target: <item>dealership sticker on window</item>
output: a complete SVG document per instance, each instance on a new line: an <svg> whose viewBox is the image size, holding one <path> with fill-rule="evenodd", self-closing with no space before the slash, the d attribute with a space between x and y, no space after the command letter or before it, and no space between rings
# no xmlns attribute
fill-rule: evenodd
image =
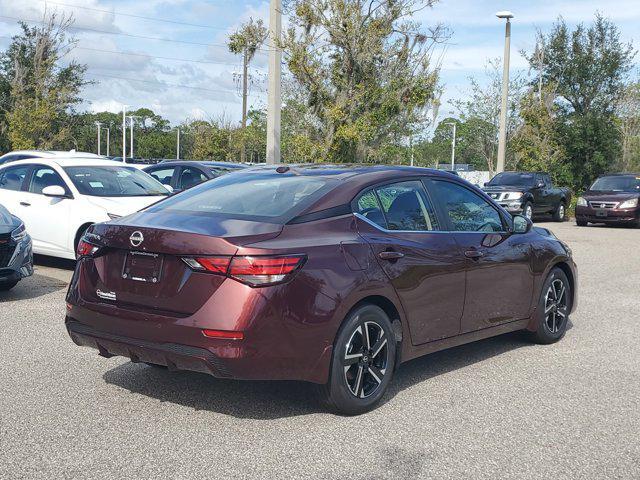
<svg viewBox="0 0 640 480"><path fill-rule="evenodd" d="M102 182L96 181L90 181L89 183L91 187L96 188L104 188L104 186Z"/></svg>

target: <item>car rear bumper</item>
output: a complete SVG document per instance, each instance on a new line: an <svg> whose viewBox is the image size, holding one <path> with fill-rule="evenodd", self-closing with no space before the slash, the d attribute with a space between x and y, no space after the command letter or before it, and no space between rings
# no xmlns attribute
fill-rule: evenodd
<svg viewBox="0 0 640 480"><path fill-rule="evenodd" d="M590 207L578 206L575 212L576 220L594 223L598 223L615 224L636 222L640 220L640 208L626 209L622 210L612 209L595 209Z"/></svg>

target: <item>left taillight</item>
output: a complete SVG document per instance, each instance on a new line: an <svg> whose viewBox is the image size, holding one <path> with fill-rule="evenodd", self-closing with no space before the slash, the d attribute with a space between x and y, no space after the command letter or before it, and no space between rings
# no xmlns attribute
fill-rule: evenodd
<svg viewBox="0 0 640 480"><path fill-rule="evenodd" d="M234 279L253 287L259 287L277 284L286 281L290 275L302 267L306 257L302 255L288 255L266 256L262 256L206 257L184 257L183 260L192 270L223 275Z"/></svg>
<svg viewBox="0 0 640 480"><path fill-rule="evenodd" d="M76 253L78 258L88 256L92 256L99 250L99 246L96 245L89 242L84 238L81 238L78 244Z"/></svg>

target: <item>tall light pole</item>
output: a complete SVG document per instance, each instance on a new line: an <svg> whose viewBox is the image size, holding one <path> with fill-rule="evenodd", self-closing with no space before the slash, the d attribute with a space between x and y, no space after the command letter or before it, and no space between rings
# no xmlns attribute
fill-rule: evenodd
<svg viewBox="0 0 640 480"><path fill-rule="evenodd" d="M268 79L267 132L267 152L266 163L271 164L280 163L281 159L280 143L281 125L281 69L282 53L277 43L281 39L282 5L281 0L270 0L269 46Z"/></svg>
<svg viewBox="0 0 640 480"><path fill-rule="evenodd" d="M134 115L130 115L126 117L129 119L130 125L130 157L133 161L134 155L134 143L133 139L134 137L133 133L134 123L134 119L139 117Z"/></svg>
<svg viewBox="0 0 640 480"><path fill-rule="evenodd" d="M180 158L180 128L177 128L177 138L176 155L176 159L179 160Z"/></svg>
<svg viewBox="0 0 640 480"><path fill-rule="evenodd" d="M122 105L122 151L123 163L126 163L126 113L127 105Z"/></svg>
<svg viewBox="0 0 640 480"><path fill-rule="evenodd" d="M106 153L107 157L110 156L110 128L105 128L105 129L107 133L107 140L106 147L107 145Z"/></svg>
<svg viewBox="0 0 640 480"><path fill-rule="evenodd" d="M506 19L504 55L503 66L502 96L501 103L498 152L496 173L504 172L506 148L506 138L508 99L510 49L511 25L510 19L515 16L509 11L500 11L496 13L497 18Z"/></svg>
<svg viewBox="0 0 640 480"><path fill-rule="evenodd" d="M101 151L101 126L102 124L98 121L96 121L95 124L97 128L97 154L100 155Z"/></svg>
<svg viewBox="0 0 640 480"><path fill-rule="evenodd" d="M455 170L455 158L456 136L456 130L457 126L456 122L446 122L447 125L451 125L453 128L452 146L451 157L451 170Z"/></svg>

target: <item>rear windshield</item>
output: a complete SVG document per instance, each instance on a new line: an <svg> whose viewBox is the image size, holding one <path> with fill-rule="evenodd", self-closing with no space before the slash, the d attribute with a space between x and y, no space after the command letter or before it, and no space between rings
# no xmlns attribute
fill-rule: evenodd
<svg viewBox="0 0 640 480"><path fill-rule="evenodd" d="M627 176L611 176L598 178L591 187L590 190L595 191L609 191L632 192L640 192L640 176L631 175Z"/></svg>
<svg viewBox="0 0 640 480"><path fill-rule="evenodd" d="M335 180L316 177L252 172L224 175L195 187L168 199L146 210L150 212L177 211L192 214L219 215L248 220L261 220L277 223L289 220L334 186Z"/></svg>
<svg viewBox="0 0 640 480"><path fill-rule="evenodd" d="M530 173L519 173L508 172L504 173L501 173L495 176L487 185L494 186L529 186L534 185L535 179L535 175Z"/></svg>
<svg viewBox="0 0 640 480"><path fill-rule="evenodd" d="M75 167L65 167L64 169L80 193L84 195L107 197L148 196L168 195L169 193L163 185L152 177L134 167L121 166L77 166Z"/></svg>

